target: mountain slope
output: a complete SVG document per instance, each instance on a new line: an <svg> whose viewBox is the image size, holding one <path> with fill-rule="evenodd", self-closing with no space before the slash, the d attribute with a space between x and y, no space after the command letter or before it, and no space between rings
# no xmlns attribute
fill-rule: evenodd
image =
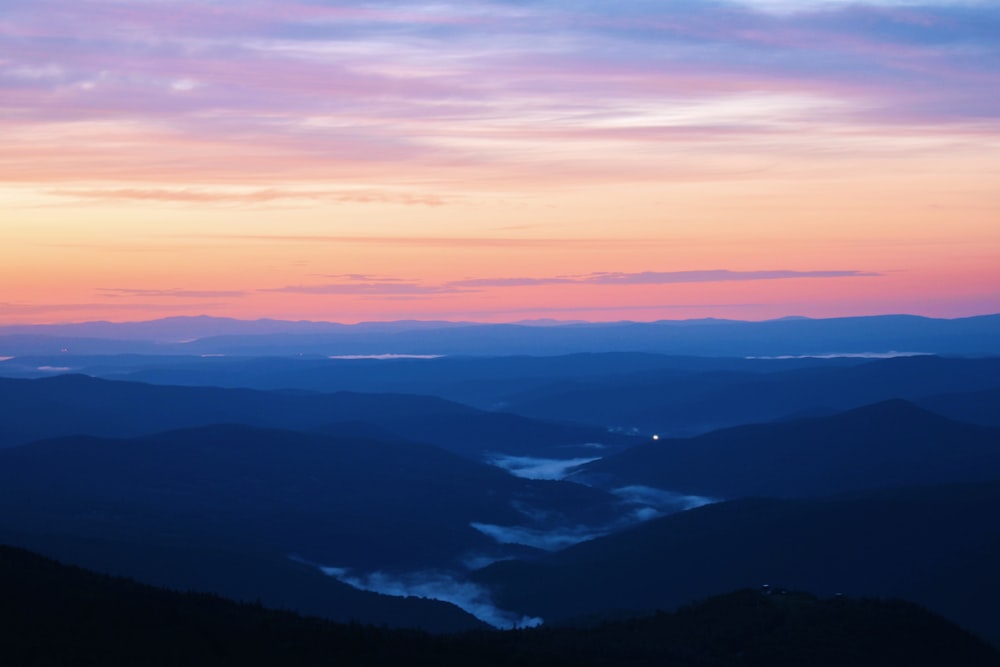
<svg viewBox="0 0 1000 667"><path fill-rule="evenodd" d="M1000 426L1000 386L991 389L933 396L915 401L921 407L956 420L988 426Z"/></svg>
<svg viewBox="0 0 1000 667"><path fill-rule="evenodd" d="M808 595L763 596L755 591L741 591L701 602L674 614L664 614L585 629L543 629L513 633L477 633L445 638L357 625L338 625L207 596L169 592L60 565L19 550L0 546L0 584L5 592L0 604L0 662L25 666L51 664L319 665L436 665L630 667L653 664L693 667L763 664L773 667L854 665L858 667L960 664L966 667L992 667L1000 663L999 654L954 626L913 605L896 601L856 600L820 600Z"/></svg>
<svg viewBox="0 0 1000 667"><path fill-rule="evenodd" d="M101 380L77 374L34 380L0 378L0 447L46 438L84 434L109 437L128 437L220 423L237 423L260 427L337 432L337 424L366 422L375 424L381 432L409 440L432 442L475 459L489 450L537 454L594 441L613 442L603 429L541 422L517 416L490 413L429 396L343 392L331 394L149 385L141 383Z"/></svg>
<svg viewBox="0 0 1000 667"><path fill-rule="evenodd" d="M409 569L455 565L469 551L502 552L500 547L470 524L530 527L541 530L557 525L606 524L618 517L617 501L603 492L576 484L519 479L491 466L470 461L440 449L408 443L330 437L241 426L217 426L121 440L80 437L43 441L0 450L0 525L28 532L44 525L46 531L149 543L228 543L282 555L293 554L321 564L341 567Z"/></svg>
<svg viewBox="0 0 1000 667"><path fill-rule="evenodd" d="M206 537L196 540L183 532L176 532L171 543L159 543L59 533L42 529L27 533L1 527L0 543L20 547L57 560L111 575L128 577L144 583L178 591L196 591L248 603L259 603L271 608L289 610L342 622L360 622L392 627L419 628L432 632L454 632L485 627L483 623L456 606L447 602L415 597L395 597L356 589L320 572L317 568L244 544L228 542L225 535L214 541ZM6 598L0 599L0 606L11 604L9 587L5 587ZM0 576L16 577L16 573L0 572Z"/></svg>
<svg viewBox="0 0 1000 667"><path fill-rule="evenodd" d="M829 417L735 427L687 439L659 440L583 466L571 477L607 487L643 485L685 494L727 498L761 495L780 497L814 496L884 487L1000 479L1000 430L952 421L899 399L860 408Z"/></svg>
<svg viewBox="0 0 1000 667"><path fill-rule="evenodd" d="M1000 591L994 560L1000 540L1000 481L984 484L913 488L810 500L745 499L707 506L655 520L620 533L580 544L533 562L515 561L496 563L477 573L477 580L490 586L501 606L552 620L613 609L670 609L694 599L742 587L769 584L816 591L821 594L897 596L919 602L1000 644L995 607ZM923 577L930 572L936 573L933 583Z"/></svg>
<svg viewBox="0 0 1000 667"><path fill-rule="evenodd" d="M920 356L880 360L859 364L814 366L768 373L747 372L741 369L690 373L667 372L639 374L588 383L581 382L571 388L557 385L506 398L506 410L534 418L554 419L636 429L668 436L687 436L733 425L774 421L802 412L832 413L895 398L913 400L944 394L995 389L1000 372L1000 358L967 359Z"/></svg>

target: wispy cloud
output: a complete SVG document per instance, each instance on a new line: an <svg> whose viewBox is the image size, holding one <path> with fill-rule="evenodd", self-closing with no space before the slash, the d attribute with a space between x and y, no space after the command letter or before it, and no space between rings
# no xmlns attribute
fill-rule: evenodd
<svg viewBox="0 0 1000 667"><path fill-rule="evenodd" d="M758 271L734 271L719 269L712 270L659 272L651 271L633 273L615 272L600 272L582 276L529 278L470 279L450 282L447 286L480 288L487 287L512 287L563 284L602 285L643 285L689 283L770 280L813 278L835 278L876 277L882 274L855 270L823 271L802 271L780 270Z"/></svg>
<svg viewBox="0 0 1000 667"><path fill-rule="evenodd" d="M759 271L707 270L703 271L645 272L632 273L614 272L601 272L578 276L526 278L475 278L431 284L391 277L382 277L359 274L336 275L337 282L295 285L262 289L258 291L321 295L362 295L400 298L485 291L492 288L533 287L556 285L597 285L622 286L770 280L878 277L880 273L852 270L828 271L801 271L781 270Z"/></svg>
<svg viewBox="0 0 1000 667"><path fill-rule="evenodd" d="M451 294L470 290L442 285L429 285L393 279L381 280L372 280L368 279L354 282L350 281L305 285L295 285L263 289L258 291L265 292L275 292L312 295L346 295L400 297L440 294Z"/></svg>
<svg viewBox="0 0 1000 667"><path fill-rule="evenodd" d="M383 203L410 205L439 206L445 203L443 197L427 194L413 194L373 190L323 191L267 189L244 191L151 188L147 189L123 188L119 189L67 189L51 190L50 194L65 197L105 202L112 201L148 201L190 204L233 204L256 205L278 202L299 201L351 203Z"/></svg>
<svg viewBox="0 0 1000 667"><path fill-rule="evenodd" d="M776 0L609 4L540 2L403 3L215 2L124 3L110 0L12 0L6 3L0 37L16 47L0 65L6 159L0 158L0 180L78 181L82 173L124 183L192 178L203 182L328 180L364 182L370 167L397 182L413 182L413 169L453 189L486 166L507 170L503 179L582 178L590 169L605 178L636 179L636 170L663 174L664 157L685 142L713 152L720 137L752 150L763 136L793 134L804 142L843 141L842 128L862 123L876 126L955 125L998 119L1000 6L987 2L788 2ZM182 202L269 201L287 196L265 189L245 194L129 187L73 191L72 196ZM436 205L435 194L390 195L398 203ZM683 173L720 174L689 159ZM289 194L317 201L355 195Z"/></svg>
<svg viewBox="0 0 1000 667"><path fill-rule="evenodd" d="M839 271L791 271L787 270L753 271L709 270L705 271L641 272L636 273L604 272L578 276L527 278L473 278L437 284L429 284L389 277L380 277L357 274L338 275L336 282L296 285L263 289L258 291L321 295L360 295L396 297L479 292L492 288L531 287L554 285L616 285L620 286L768 280L875 277L882 274L855 270Z"/></svg>
<svg viewBox="0 0 1000 667"><path fill-rule="evenodd" d="M200 290L178 289L145 289L123 288L97 288L97 292L110 297L171 298L213 299L218 298L240 298L247 295L247 291L237 290Z"/></svg>
<svg viewBox="0 0 1000 667"><path fill-rule="evenodd" d="M81 313L109 311L130 311L152 313L163 311L196 312L200 309L212 308L224 304L203 302L195 303L182 303L168 304L147 302L143 303L87 302L82 301L74 303L39 303L35 304L17 303L0 303L0 312L6 315L17 315L46 316L52 314L70 313L77 312Z"/></svg>
<svg viewBox="0 0 1000 667"><path fill-rule="evenodd" d="M454 237L430 235L422 236L409 236L389 234L376 236L371 235L245 234L203 234L199 238L233 242L282 243L307 243L418 247L463 249L470 248L594 248L648 246L652 241L648 239L626 238L531 237L480 236Z"/></svg>

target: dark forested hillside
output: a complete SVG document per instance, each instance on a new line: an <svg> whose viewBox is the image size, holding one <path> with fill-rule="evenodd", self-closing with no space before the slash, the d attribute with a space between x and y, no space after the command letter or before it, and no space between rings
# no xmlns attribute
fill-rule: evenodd
<svg viewBox="0 0 1000 667"><path fill-rule="evenodd" d="M969 359L915 356L870 361L859 364L820 365L786 369L779 363L769 367L776 372L751 372L746 368L679 373L674 371L651 372L539 388L505 398L505 410L528 416L628 428L664 435L690 435L735 425L780 420L802 414L828 414L891 399L915 400L945 394L996 389L1000 384L1000 358Z"/></svg>
<svg viewBox="0 0 1000 667"><path fill-rule="evenodd" d="M661 439L582 466L573 477L607 487L645 485L680 493L725 498L734 498L754 495L778 497L816 496L878 488L1000 479L1000 429L956 422L901 400L891 400L831 416L767 424L756 424L723 429L689 439Z"/></svg>
<svg viewBox="0 0 1000 667"><path fill-rule="evenodd" d="M485 452L529 453L562 452L569 447L591 442L631 444L630 438L608 434L603 428L549 423L512 415L490 413L431 396L342 392L327 394L298 391L264 391L210 387L159 386L141 383L103 380L79 375L67 375L35 380L0 378L0 447L46 438L84 434L111 437L127 437L223 423L335 433L364 431L417 442L430 442L471 458L481 458Z"/></svg>
<svg viewBox="0 0 1000 667"><path fill-rule="evenodd" d="M231 426L216 426L123 440L82 437L47 440L0 450L0 526L26 532L60 533L151 544L229 543L231 549L250 548L275 554L294 555L325 565L373 570L455 566L467 553L503 553L504 547L474 528L472 523L547 529L567 525L611 523L619 516L616 499L600 490L566 482L527 480L430 446Z"/></svg>
<svg viewBox="0 0 1000 667"><path fill-rule="evenodd" d="M653 520L635 528L574 546L533 562L510 561L493 564L477 574L479 580L490 585L501 606L552 620L614 609L673 608L690 600L742 587L774 583L829 595L893 595L920 602L1000 644L1000 627L995 602L1000 596L996 564L1000 559L1000 482L980 484L911 488L810 500L745 499L712 505Z"/></svg>
<svg viewBox="0 0 1000 667"><path fill-rule="evenodd" d="M49 665L201 665L250 667L256 665L326 665L339 667L397 665L540 667L638 667L653 664L678 667L797 666L914 667L951 664L967 667L994 667L1000 663L1000 654L958 628L914 605L896 601L837 599L822 600L800 593L769 595L747 589L691 605L674 614L664 614L581 629L561 628L511 632L482 632L446 637L355 624L341 625L210 596L169 592L60 565L20 550L0 546L0 663L25 667Z"/></svg>

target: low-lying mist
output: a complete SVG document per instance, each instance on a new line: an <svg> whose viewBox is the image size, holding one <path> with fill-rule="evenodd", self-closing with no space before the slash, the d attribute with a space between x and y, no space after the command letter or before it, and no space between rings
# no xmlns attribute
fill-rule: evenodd
<svg viewBox="0 0 1000 667"><path fill-rule="evenodd" d="M465 580L461 574L440 570L399 573L376 572L364 573L343 568L319 566L322 572L360 590L401 597L420 597L452 603L482 621L498 629L511 629L533 627L543 624L542 618L524 616L498 608L493 602L489 592L485 587Z"/></svg>
<svg viewBox="0 0 1000 667"><path fill-rule="evenodd" d="M572 468L598 460L603 457L586 457L567 459L542 458L526 456L518 456L503 454L495 454L485 461L490 464L503 469L518 477L539 480L563 480Z"/></svg>

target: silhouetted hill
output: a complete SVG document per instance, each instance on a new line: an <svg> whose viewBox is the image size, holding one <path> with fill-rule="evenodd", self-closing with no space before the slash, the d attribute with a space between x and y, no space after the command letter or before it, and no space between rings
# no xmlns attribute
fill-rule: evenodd
<svg viewBox="0 0 1000 667"><path fill-rule="evenodd" d="M835 599L821 600L801 593L771 596L747 590L713 598L678 611L581 630L563 628L513 632L483 632L447 637L359 625L339 625L208 596L169 592L60 565L16 549L0 546L0 584L5 592L0 602L0 662L27 667L58 664L199 665L435 665L633 667L655 664L682 667L720 667L741 665L895 667L952 664L968 667L991 667L1000 663L999 654L949 623L913 605L897 601Z"/></svg>
<svg viewBox="0 0 1000 667"><path fill-rule="evenodd" d="M603 429L541 422L517 416L489 413L429 396L340 392L333 394L151 385L142 383L107 381L79 375L65 375L35 380L0 378L0 446L59 436L80 435L127 437L219 423L237 423L260 427L337 432L337 424L348 422L372 422L381 432L412 441L428 441L473 458L480 458L484 452L498 450L510 453L542 453L597 440L627 442L626 438L609 436Z"/></svg>
<svg viewBox="0 0 1000 667"><path fill-rule="evenodd" d="M173 592L58 564L21 550L0 546L0 581L4 591L0 604L0 663L20 667L51 665L360 665L401 664L415 652L446 656L454 651L438 649L440 641L416 631L397 631L360 624L339 625L286 612L268 610L253 602L241 604L210 595Z"/></svg>
<svg viewBox="0 0 1000 667"><path fill-rule="evenodd" d="M398 597L359 590L324 574L315 567L231 539L231 535L199 536L180 530L156 543L62 533L39 526L29 533L0 528L0 542L14 545L98 572L128 577L149 584L182 591L198 591L248 603L259 603L275 609L285 609L342 622L359 622L391 627L418 628L433 632L454 632L485 627L483 623L453 604L436 600L414 597ZM9 598L0 597L0 607L9 603Z"/></svg>
<svg viewBox="0 0 1000 667"><path fill-rule="evenodd" d="M265 427L306 429L346 421L420 415L473 413L468 407L426 396L378 395L351 393L325 394L289 393L203 387L174 387L102 380L79 375L62 375L38 380L0 379L0 400L3 406L3 444L12 444L61 435L133 436L217 423L238 423Z"/></svg>
<svg viewBox="0 0 1000 667"><path fill-rule="evenodd" d="M724 429L688 439L662 439L580 467L572 477L607 487L643 485L685 494L729 498L759 495L778 497L812 496L887 487L1000 479L1000 429L964 424L936 415L903 400L891 400L827 417L768 424L755 424Z"/></svg>
<svg viewBox="0 0 1000 667"><path fill-rule="evenodd" d="M981 391L957 393L934 396L917 400L917 404L924 408L959 421L989 426L1000 426L1000 387Z"/></svg>
<svg viewBox="0 0 1000 667"><path fill-rule="evenodd" d="M0 363L0 372L9 377L47 377L57 372L75 372L101 378L172 385L234 387L273 390L297 389L323 392L352 391L433 395L486 409L497 409L505 396L568 381L604 380L627 374L640 377L658 370L682 371L686 373L716 371L769 372L803 367L853 365L866 360L854 358L819 359L815 358L762 359L680 357L646 353L611 352L547 356L463 356L413 359L407 358L347 359L322 356L269 357L166 355L80 355L68 353L21 356Z"/></svg>
<svg viewBox="0 0 1000 667"><path fill-rule="evenodd" d="M915 605L897 600L853 599L842 597L822 600L808 594L790 591L768 596L757 590L745 589L684 606L674 614L665 613L606 624L580 631L560 630L524 634L525 642L552 648L582 661L591 660L610 665L631 664L630 658L643 665L706 665L842 667L846 665L878 664L903 666L977 663L992 664L1000 658L977 638L967 647L968 635L957 627L946 633L937 627L938 617Z"/></svg>
<svg viewBox="0 0 1000 667"><path fill-rule="evenodd" d="M477 523L542 530L564 525L607 524L618 519L617 501L605 492L575 484L519 479L491 466L471 461L433 447L406 443L338 438L241 426L219 426L120 440L79 437L43 441L0 450L0 525L28 532L43 528L50 532L154 544L225 543L281 555L294 554L324 565L374 570L383 568L410 569L456 565L468 552L503 553L500 547L470 524Z"/></svg>
<svg viewBox="0 0 1000 667"><path fill-rule="evenodd" d="M532 562L508 561L494 564L477 573L477 580L490 585L500 606L552 620L617 609L671 609L692 600L742 587L773 584L830 595L896 596L922 603L1000 645L1000 627L995 623L1000 589L995 557L1000 540L1000 481L985 484L913 488L811 500L746 499L711 505L657 519L620 533L580 544Z"/></svg>
<svg viewBox="0 0 1000 667"><path fill-rule="evenodd" d="M672 436L692 435L739 424L773 421L804 412L835 412L894 398L913 400L944 394L995 389L1000 372L1000 358L964 359L923 356L894 358L853 365L808 367L773 373L754 373L727 371L681 374L669 372L614 378L599 382L579 383L574 387L554 386L535 390L527 394L508 397L505 409L531 417L624 427L635 427L646 432Z"/></svg>

